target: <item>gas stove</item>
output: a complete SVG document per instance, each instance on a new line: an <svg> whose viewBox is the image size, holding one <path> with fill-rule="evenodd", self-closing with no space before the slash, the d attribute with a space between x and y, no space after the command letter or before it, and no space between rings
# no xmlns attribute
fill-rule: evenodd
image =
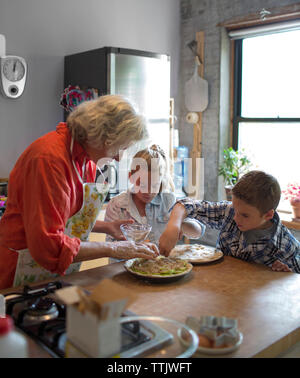
<svg viewBox="0 0 300 378"><path fill-rule="evenodd" d="M55 281L44 285L34 286L24 286L23 292L13 292L5 294L6 304L6 314L11 316L14 321L15 327L21 330L49 353L53 357L61 358L65 357L65 348L67 339L66 326L66 314L67 308L62 304L57 301L54 295L55 291L71 284L60 281ZM172 335L158 326L147 321L134 322L122 324L122 343L120 357L142 357L145 352L162 346L172 341ZM123 316L130 316L134 314L128 310L124 312Z"/></svg>

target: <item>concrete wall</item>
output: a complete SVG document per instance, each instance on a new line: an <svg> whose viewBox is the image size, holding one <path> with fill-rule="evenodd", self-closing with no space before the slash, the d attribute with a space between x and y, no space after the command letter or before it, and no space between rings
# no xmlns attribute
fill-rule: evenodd
<svg viewBox="0 0 300 378"><path fill-rule="evenodd" d="M28 64L28 78L24 93L20 98L12 100L0 96L0 177L7 177L18 156L32 141L49 131L54 130L57 123L63 119L63 112L59 104L61 94L63 90L63 59L66 55L106 46L111 46L143 50L171 54L171 97L177 96L178 86L180 35L180 0L50 0L0 0L0 33L6 36L6 55L18 55L24 57Z"/></svg>
<svg viewBox="0 0 300 378"><path fill-rule="evenodd" d="M186 44L195 39L195 32L204 30L205 34L205 64L204 75L209 84L209 106L203 113L203 156L205 160L204 165L204 198L212 201L222 199L224 193L223 184L217 175L219 162L223 149L229 146L229 125L228 102L229 91L227 86L229 69L228 62L229 45L225 35L225 29L217 26L219 22L228 20L232 18L258 12L263 8L267 9L296 3L300 0L293 1L289 0L250 0L181 0L181 23L180 90L179 95L174 99L180 108L177 124L179 131L180 144L187 145L191 150L193 143L193 127L185 121L187 110L184 104L184 84L192 75L194 68L194 59L191 51ZM221 55L224 60L221 65Z"/></svg>

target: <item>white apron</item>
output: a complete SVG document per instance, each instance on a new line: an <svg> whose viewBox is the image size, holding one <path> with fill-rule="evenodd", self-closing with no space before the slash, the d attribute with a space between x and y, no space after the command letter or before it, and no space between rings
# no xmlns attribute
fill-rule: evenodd
<svg viewBox="0 0 300 378"><path fill-rule="evenodd" d="M83 183L83 179L80 175L73 160L72 163L79 179L83 186L83 201L81 209L68 220L65 227L64 233L71 237L77 237L82 241L87 241L90 233L93 228L109 189L109 184ZM40 266L32 257L27 248L22 250L18 250L18 258L16 270L14 278L13 287L17 286L29 284L51 278L55 278L59 276L58 274L54 274ZM79 271L81 263L71 263L65 273L68 274ZM70 147L71 155L72 157L73 145L73 138L72 138ZM83 172L82 176L84 177L85 164L85 159L84 161L82 171Z"/></svg>

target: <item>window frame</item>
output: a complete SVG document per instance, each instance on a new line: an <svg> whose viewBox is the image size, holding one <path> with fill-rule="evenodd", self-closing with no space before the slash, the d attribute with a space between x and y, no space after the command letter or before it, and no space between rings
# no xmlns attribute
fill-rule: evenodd
<svg viewBox="0 0 300 378"><path fill-rule="evenodd" d="M300 118L291 118L293 117L285 118L272 118L268 117L264 118L254 117L242 117L241 113L242 105L242 68L243 38L232 40L233 46L234 61L233 68L233 80L234 84L233 91L233 113L232 122L232 147L238 151L239 123L291 123L295 122L300 123Z"/></svg>
<svg viewBox="0 0 300 378"><path fill-rule="evenodd" d="M245 118L241 117L241 86L241 82L242 72L237 72L235 68L236 66L238 44L241 39L232 39L228 36L231 31L271 24L282 23L291 20L300 20L300 3L267 9L271 13L268 15L261 14L265 9L259 10L254 13L235 18L218 23L217 26L224 28L226 30L228 39L230 42L230 76L229 80L230 94L230 133L229 142L233 148L237 148L238 136L238 131L237 122L247 121L248 122L268 122L266 121L273 122L272 118L267 119L255 118ZM278 209L282 222L286 226L295 230L300 230L299 222L294 221L292 220L290 211L282 210ZM281 118L274 121L278 122L286 122L286 119ZM289 121L297 122L299 119L289 119ZM240 93L240 99L237 98L237 93Z"/></svg>

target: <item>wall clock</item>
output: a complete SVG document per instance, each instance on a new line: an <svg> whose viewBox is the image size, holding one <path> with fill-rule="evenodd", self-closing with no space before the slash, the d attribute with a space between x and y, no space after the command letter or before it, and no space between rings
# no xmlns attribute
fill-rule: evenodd
<svg viewBox="0 0 300 378"><path fill-rule="evenodd" d="M27 73L27 66L26 62L24 58L18 56L14 56L10 55L10 56L0 56L1 78L1 88L4 95L9 98L18 98L23 93L25 85Z"/></svg>

